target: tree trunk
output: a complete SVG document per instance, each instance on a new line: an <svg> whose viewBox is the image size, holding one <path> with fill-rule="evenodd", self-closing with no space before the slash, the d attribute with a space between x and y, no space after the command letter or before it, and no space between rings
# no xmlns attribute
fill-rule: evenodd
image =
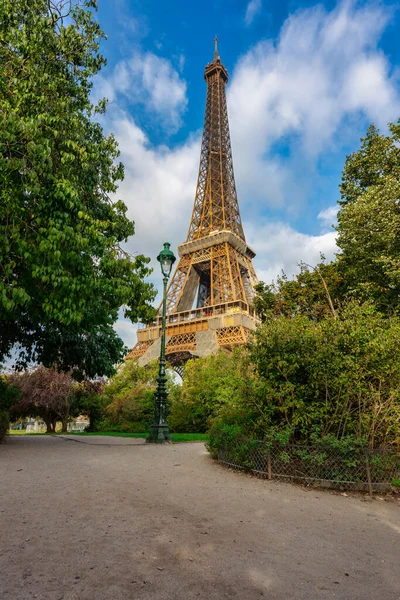
<svg viewBox="0 0 400 600"><path fill-rule="evenodd" d="M46 428L46 433L51 433L53 432L51 419L48 417L43 417L44 422L45 420Z"/></svg>
<svg viewBox="0 0 400 600"><path fill-rule="evenodd" d="M67 433L68 419L69 418L63 418L62 421L62 428L61 432L63 433Z"/></svg>
<svg viewBox="0 0 400 600"><path fill-rule="evenodd" d="M90 414L89 417L89 427L87 430L91 432L94 432L95 430L95 416L92 414Z"/></svg>
<svg viewBox="0 0 400 600"><path fill-rule="evenodd" d="M57 419L55 418L53 418L51 424L53 433L57 432L56 431Z"/></svg>

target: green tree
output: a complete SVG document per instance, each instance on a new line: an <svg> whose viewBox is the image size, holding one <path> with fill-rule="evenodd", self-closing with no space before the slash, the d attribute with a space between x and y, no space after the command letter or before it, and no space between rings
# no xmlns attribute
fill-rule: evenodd
<svg viewBox="0 0 400 600"><path fill-rule="evenodd" d="M101 378L96 380L85 380L78 383L75 387L74 393L76 400L76 410L81 414L86 415L89 419L89 425L86 430L93 432L97 430L98 424L102 417L105 404L105 400L103 396L104 382Z"/></svg>
<svg viewBox="0 0 400 600"><path fill-rule="evenodd" d="M389 129L390 135L382 135L373 123L368 129L365 138L361 138L361 148L347 157L342 175L342 182L340 186L341 198L339 204L343 207L353 203L370 188L376 186L384 186L387 178L398 182L400 178L400 156L399 152L400 120L396 123L389 123Z"/></svg>
<svg viewBox="0 0 400 600"><path fill-rule="evenodd" d="M0 6L0 212L0 357L6 355L16 342L23 347L21 361L35 360L49 364L56 362L64 368L75 367L82 360L86 361L83 374L100 374L110 372L109 365L121 356L122 345L111 332L119 307L125 305L125 315L135 321L140 318L147 322L154 314L150 304L154 296L153 287L142 280L150 273L147 257L141 256L130 257L119 245L134 233L134 225L126 216L126 205L113 198L123 174L123 166L116 162L119 152L114 136L105 136L95 114L105 111L105 100L93 107L90 98L92 78L106 62L99 52L100 41L105 37L94 17L97 1L3 0ZM88 338L97 357L100 338L107 341L109 357L95 365L79 353L79 348Z"/></svg>
<svg viewBox="0 0 400 600"><path fill-rule="evenodd" d="M135 360L127 360L120 366L115 376L110 379L105 386L103 395L104 405L103 421L100 425L101 429L131 432L143 432L149 428L154 416L154 393L157 385L158 367L158 362L156 361L142 368ZM169 380L168 384L169 390L172 384Z"/></svg>
<svg viewBox="0 0 400 600"><path fill-rule="evenodd" d="M375 127L371 126L358 151L348 157L344 168L341 189L341 208L338 215L338 244L342 252L339 258L339 268L346 282L349 294L364 300L371 300L382 310L390 314L399 309L400 293L400 149L400 121L389 125L390 135L382 135Z"/></svg>
<svg viewBox="0 0 400 600"><path fill-rule="evenodd" d="M168 421L173 431L186 432L204 432L208 430L211 420L224 411L227 406L236 407L245 403L248 407L258 402L260 393L259 381L255 375L246 349L237 349L231 354L221 351L214 355L189 361L186 365L182 385L172 393L170 413ZM242 414L243 418L252 417Z"/></svg>
<svg viewBox="0 0 400 600"><path fill-rule="evenodd" d="M7 376L0 374L0 444L4 441L6 435L9 428L10 415L10 411L19 401L21 394L19 389L12 382L8 380Z"/></svg>
<svg viewBox="0 0 400 600"><path fill-rule="evenodd" d="M343 300L346 291L343 275L339 270L337 262L326 263L322 261L315 267L300 262L300 271L292 281L283 273L272 285L261 282L255 287L256 293L254 305L263 322L273 317L283 316L290 317L301 314L315 320L319 320L328 315L335 315L335 311Z"/></svg>
<svg viewBox="0 0 400 600"><path fill-rule="evenodd" d="M122 355L126 354L127 350L123 342L111 325L99 325L89 332L68 327L48 328L43 336L39 333L36 337L35 344L35 352L40 355L42 364L47 367L51 367L56 360L59 369L66 371L71 370L71 374L76 380L85 381L104 375L109 377L115 373L115 365L119 363Z"/></svg>

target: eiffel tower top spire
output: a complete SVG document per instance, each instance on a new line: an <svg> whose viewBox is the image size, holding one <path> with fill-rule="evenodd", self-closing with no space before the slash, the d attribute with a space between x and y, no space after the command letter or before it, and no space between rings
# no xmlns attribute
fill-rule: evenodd
<svg viewBox="0 0 400 600"><path fill-rule="evenodd" d="M214 39L214 60L217 60L219 58L218 49L218 43L219 41L217 35L216 35Z"/></svg>
<svg viewBox="0 0 400 600"><path fill-rule="evenodd" d="M204 75L207 85L207 96L198 179L193 211L186 242L202 238L218 231L231 231L245 241L238 202L234 174L225 89L228 78L228 73L221 61L218 50L218 37L214 38L214 60L206 66Z"/></svg>

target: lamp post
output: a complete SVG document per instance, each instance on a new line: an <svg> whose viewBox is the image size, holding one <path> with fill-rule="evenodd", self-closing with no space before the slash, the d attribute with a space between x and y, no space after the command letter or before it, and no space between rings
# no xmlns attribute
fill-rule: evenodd
<svg viewBox="0 0 400 600"><path fill-rule="evenodd" d="M154 421L152 425L150 433L146 440L147 443L156 443L161 444L167 442L172 442L171 437L166 419L167 403L167 399L165 363L166 299L167 284L174 263L176 258L171 250L169 243L164 243L164 248L159 254L157 259L160 263L163 276L163 294L162 317L162 327L161 344L159 364L159 372L157 380L158 385L155 394L155 410Z"/></svg>

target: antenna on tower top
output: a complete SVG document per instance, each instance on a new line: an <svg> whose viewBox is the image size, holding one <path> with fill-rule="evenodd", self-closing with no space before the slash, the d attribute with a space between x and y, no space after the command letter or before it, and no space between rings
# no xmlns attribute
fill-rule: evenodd
<svg viewBox="0 0 400 600"><path fill-rule="evenodd" d="M219 41L217 35L216 35L214 39L214 60L217 60L219 58L218 47L218 43Z"/></svg>

